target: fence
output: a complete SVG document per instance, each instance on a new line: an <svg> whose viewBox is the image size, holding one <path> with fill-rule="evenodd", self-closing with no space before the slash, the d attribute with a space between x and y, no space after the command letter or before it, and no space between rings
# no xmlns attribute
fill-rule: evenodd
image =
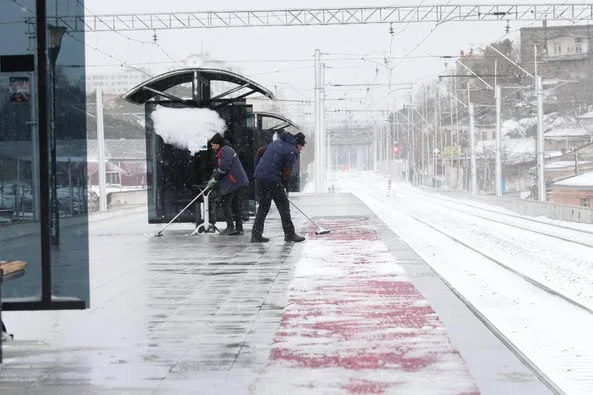
<svg viewBox="0 0 593 395"><path fill-rule="evenodd" d="M522 215L537 217L545 217L551 219L583 223L593 223L593 209L589 208L573 206L515 198L501 197L482 195L478 195L474 196L466 194L473 199L482 201L508 209Z"/></svg>

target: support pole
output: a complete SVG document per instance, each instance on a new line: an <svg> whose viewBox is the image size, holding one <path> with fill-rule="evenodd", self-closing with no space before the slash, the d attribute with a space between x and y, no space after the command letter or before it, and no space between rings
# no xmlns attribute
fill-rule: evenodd
<svg viewBox="0 0 593 395"><path fill-rule="evenodd" d="M412 107L411 116L411 136L412 150L411 155L412 153L412 160L411 158L412 164L413 173L412 176L412 182L415 186L416 182L417 176L417 170L415 152L416 147L415 146L415 127L414 114L414 110ZM411 107L413 102L412 97L411 99Z"/></svg>
<svg viewBox="0 0 593 395"><path fill-rule="evenodd" d="M501 114L501 86L497 84L495 93L496 105L496 158L495 163L496 181L496 196L502 196L502 147Z"/></svg>
<svg viewBox="0 0 593 395"><path fill-rule="evenodd" d="M411 104L408 104L407 114L408 126L407 130L406 149L406 173L405 171L406 177L406 182L412 182L410 175L411 165L412 167L411 160L411 155L412 145L410 140L411 134ZM411 103L411 97L409 102Z"/></svg>
<svg viewBox="0 0 593 395"><path fill-rule="evenodd" d="M328 155L328 142L325 125L325 64L320 62L320 73L319 96L320 132L321 130L321 169L320 192L324 192L327 191L327 181L328 163L327 159Z"/></svg>
<svg viewBox="0 0 593 395"><path fill-rule="evenodd" d="M37 63L36 77L38 117L38 143L39 159L38 163L39 169L39 179L40 219L41 247L41 300L46 303L51 303L52 287L51 244L51 224L52 220L50 203L49 138L51 126L49 114L49 88L47 46L47 13L45 0L36 0L35 4L36 10L37 52L36 57Z"/></svg>
<svg viewBox="0 0 593 395"><path fill-rule="evenodd" d="M471 194L477 194L477 167L476 163L475 142L475 122L474 107L473 103L469 103L468 107L470 122L470 144L471 166Z"/></svg>
<svg viewBox="0 0 593 395"><path fill-rule="evenodd" d="M322 139L320 105L320 88L319 84L320 78L320 49L315 50L314 72L315 76L314 86L315 106L315 177L315 192L321 192L322 164Z"/></svg>
<svg viewBox="0 0 593 395"><path fill-rule="evenodd" d="M373 129L373 134L374 136L372 148L373 168L373 169L376 173L378 170L378 145L379 147L378 135L376 125Z"/></svg>
<svg viewBox="0 0 593 395"><path fill-rule="evenodd" d="M39 221L41 217L40 214L40 207L41 195L40 191L39 150L39 137L38 133L39 127L39 123L37 119L37 94L31 97L30 104L31 108L30 113L31 139L32 143L31 152L31 163L32 185L33 213L33 221ZM37 92L36 76L34 72L31 75L31 92ZM37 68L37 61L34 62Z"/></svg>
<svg viewBox="0 0 593 395"><path fill-rule="evenodd" d="M425 136L426 128L425 130L426 125L425 120L427 116L426 107L426 89L427 88L423 87L424 92L422 108L421 133L421 174L420 181L421 185L424 185L425 175Z"/></svg>
<svg viewBox="0 0 593 395"><path fill-rule="evenodd" d="M434 93L435 91L434 102L434 122L433 145L432 149L433 157L433 180L435 180L438 175L438 158L436 150L437 150L437 136L439 115L438 114L438 108L437 106L439 98L438 93L438 89L435 83L435 88Z"/></svg>
<svg viewBox="0 0 593 395"><path fill-rule="evenodd" d="M538 200L543 202L547 200L544 167L545 169L544 156L544 149L543 106L543 100L542 77L537 75L536 80L537 110L537 174L538 196Z"/></svg>
<svg viewBox="0 0 593 395"><path fill-rule="evenodd" d="M98 173L99 195L99 211L103 212L107 210L106 187L105 151L104 131L103 112L103 96L101 87L97 87L96 92L96 108L97 136L98 158Z"/></svg>
<svg viewBox="0 0 593 395"><path fill-rule="evenodd" d="M50 73L51 77L50 102L51 109L50 114L50 137L49 141L50 145L50 158L51 170L50 168L51 191L50 195L52 215L51 227L52 241L52 245L59 246L60 244L60 206L57 194L57 185L58 181L57 176L57 160L58 162L57 155L56 116L56 61L57 55L51 55L55 52L55 48L49 48L50 58Z"/></svg>

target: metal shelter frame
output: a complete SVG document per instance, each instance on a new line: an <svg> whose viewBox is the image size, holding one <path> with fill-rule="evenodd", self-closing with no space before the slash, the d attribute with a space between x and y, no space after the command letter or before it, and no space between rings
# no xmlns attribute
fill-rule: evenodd
<svg viewBox="0 0 593 395"><path fill-rule="evenodd" d="M220 11L171 12L136 14L102 15L73 15L54 18L56 23L67 27L70 32L94 32L185 29L273 26L292 26L335 25L427 22L441 24L447 22L480 21L520 21L563 20L578 21L593 20L593 4L542 3L536 4L531 3L519 4L509 3L505 4L455 4L410 5L375 7L322 8ZM30 18L25 21L30 23Z"/></svg>
<svg viewBox="0 0 593 395"><path fill-rule="evenodd" d="M281 115L274 113L262 111L257 111L259 112L254 112L255 120L257 125L259 126L261 121L265 118L269 118L274 119L281 121L278 125L276 125L271 128L267 129L268 130L277 131L291 126L298 130L301 130L300 126L299 126L289 119Z"/></svg>
<svg viewBox="0 0 593 395"><path fill-rule="evenodd" d="M163 97L177 103L198 104L202 106L214 107L229 100L240 100L257 93L261 94L271 100L276 100L273 92L254 81L228 70L207 68L197 68L184 68L164 73L149 79L134 87L123 95L123 99L134 104L143 104L156 97ZM220 81L233 83L238 85L214 97L209 98L208 83L212 81ZM192 83L192 98L182 98L166 91L167 90L186 83ZM248 90L237 96L229 96L244 89Z"/></svg>

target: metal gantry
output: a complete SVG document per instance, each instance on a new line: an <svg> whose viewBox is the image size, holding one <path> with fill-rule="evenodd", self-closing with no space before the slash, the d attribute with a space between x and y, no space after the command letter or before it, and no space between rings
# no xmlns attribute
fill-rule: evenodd
<svg viewBox="0 0 593 395"><path fill-rule="evenodd" d="M78 15L54 17L55 23L67 27L69 32L91 32L190 29L270 26L297 26L402 23L424 22L441 24L446 22L477 21L524 21L557 20L582 21L593 20L593 4L568 4L564 3L550 4L511 4L437 5L340 8L255 10L233 11L207 11L106 15Z"/></svg>

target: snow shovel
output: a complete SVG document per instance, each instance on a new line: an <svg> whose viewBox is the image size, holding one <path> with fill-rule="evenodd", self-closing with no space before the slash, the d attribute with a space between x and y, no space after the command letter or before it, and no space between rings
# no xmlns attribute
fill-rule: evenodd
<svg viewBox="0 0 593 395"><path fill-rule="evenodd" d="M302 214L312 223L318 228L315 232L316 235L320 235L329 234L331 230L325 229L323 228L319 225L312 219L306 214L295 204L289 199L288 199L291 204Z"/></svg>
<svg viewBox="0 0 593 395"><path fill-rule="evenodd" d="M154 236L157 237L162 237L163 233L168 226L172 223L186 210L197 200L210 188L208 186L201 192L187 205L168 223Z"/></svg>

